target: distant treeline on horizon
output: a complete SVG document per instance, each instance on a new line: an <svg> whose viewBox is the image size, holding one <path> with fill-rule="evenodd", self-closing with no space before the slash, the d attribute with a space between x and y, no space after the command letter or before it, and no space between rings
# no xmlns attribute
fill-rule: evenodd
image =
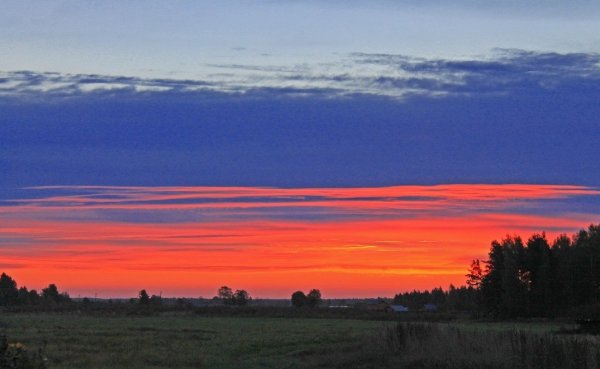
<svg viewBox="0 0 600 369"><path fill-rule="evenodd" d="M563 233L550 244L544 233L532 235L525 243L520 236L508 236L500 241L492 241L487 261L473 260L466 276L466 285L457 287L450 285L446 291L439 287L431 290L406 292L397 294L391 299L379 298L395 304L404 306L413 311L422 310L427 305L433 304L435 310L451 312L469 312L476 316L500 318L531 317L551 317L569 314L576 310L597 311L600 319L600 223L581 230L571 237ZM16 281L3 272L0 277L0 306L59 304L74 302L66 292L59 292L55 284L51 284L40 293L23 287L18 288ZM229 287L223 286L212 300L218 300L230 305L245 305L253 300L245 290L232 291ZM321 301L320 290L314 289L307 295L297 290L291 297L291 306L317 306ZM145 290L141 290L137 298L128 299L130 303L161 304L161 296L148 296ZM91 301L87 298L83 298L84 304ZM180 302L187 299L174 299Z"/></svg>
<svg viewBox="0 0 600 369"><path fill-rule="evenodd" d="M467 286L455 287L451 286L445 291L441 288L435 288L430 291L416 291L397 294L393 301L414 310L432 303L440 310L451 311L471 311L474 315L498 318L537 317L550 317L582 314L600 318L600 223L581 230L571 237L563 233L550 244L544 233L532 235L525 243L520 236L508 236L500 241L494 240L491 244L487 261L473 260L466 276Z"/></svg>

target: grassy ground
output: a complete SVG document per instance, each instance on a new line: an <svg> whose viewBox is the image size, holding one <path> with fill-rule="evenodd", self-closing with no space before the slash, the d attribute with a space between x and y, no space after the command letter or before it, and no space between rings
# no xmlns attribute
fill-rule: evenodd
<svg viewBox="0 0 600 369"><path fill-rule="evenodd" d="M568 330L575 330L578 326L572 322L554 322L550 321L534 322L523 321L521 322L514 322L508 321L504 322L480 321L471 320L471 321L452 322L450 325L467 331L484 332L494 332L515 331L515 330L541 334L552 333L557 333Z"/></svg>
<svg viewBox="0 0 600 369"><path fill-rule="evenodd" d="M11 341L21 342L32 348L44 345L49 368L268 368L349 367L369 367L374 358L359 354L366 335L375 333L394 323L388 322L324 319L206 317L190 315L134 317L99 317L70 314L0 314L0 327L3 327Z"/></svg>
<svg viewBox="0 0 600 369"><path fill-rule="evenodd" d="M562 326L552 323L449 323L400 322L394 327L386 329L385 339L381 341L388 363L393 362L397 368L446 369L600 369L600 341L597 336L575 333L571 326Z"/></svg>
<svg viewBox="0 0 600 369"><path fill-rule="evenodd" d="M0 333L6 333L12 343L21 342L32 350L45 346L44 353L48 360L48 368L344 368L427 368L486 369L575 368L579 369L600 367L600 340L593 336L566 334L555 334L575 329L572 325L543 322L490 322L458 321L440 323L377 321L370 320L216 316L202 316L194 313L174 312L151 316L108 316L69 313L0 313Z"/></svg>

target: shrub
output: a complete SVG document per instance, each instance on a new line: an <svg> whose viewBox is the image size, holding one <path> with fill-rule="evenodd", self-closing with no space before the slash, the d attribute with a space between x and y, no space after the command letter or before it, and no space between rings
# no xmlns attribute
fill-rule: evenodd
<svg viewBox="0 0 600 369"><path fill-rule="evenodd" d="M42 348L32 353L24 344L19 342L13 343L9 343L5 335L0 335L0 368L13 369L46 369L46 358L44 357Z"/></svg>
<svg viewBox="0 0 600 369"><path fill-rule="evenodd" d="M447 324L411 323L398 323L395 327L387 329L378 344L385 347L384 353L391 360L401 358L401 367L414 368L435 368L458 369L470 368L501 369L579 369L598 368L600 357L600 350L594 337L579 335L562 335L547 333L543 334L518 330L495 331L461 328Z"/></svg>

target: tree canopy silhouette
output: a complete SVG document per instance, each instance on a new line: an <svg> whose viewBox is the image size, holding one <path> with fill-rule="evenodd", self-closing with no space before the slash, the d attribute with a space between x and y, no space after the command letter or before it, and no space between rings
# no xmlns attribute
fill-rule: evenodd
<svg viewBox="0 0 600 369"><path fill-rule="evenodd" d="M12 305L16 303L18 298L19 293L17 287L16 281L3 272L0 276L0 306Z"/></svg>
<svg viewBox="0 0 600 369"><path fill-rule="evenodd" d="M302 291L297 291L292 294L291 298L291 302L292 306L297 307L307 306L310 307L314 307L318 306L321 302L321 294L320 290L316 289L311 289L309 293L305 295Z"/></svg>
<svg viewBox="0 0 600 369"><path fill-rule="evenodd" d="M46 302L54 304L55 303L60 303L67 302L71 300L69 296L66 292L60 293L56 285L54 284L50 284L47 288L42 289L42 299Z"/></svg>
<svg viewBox="0 0 600 369"><path fill-rule="evenodd" d="M295 291L291 296L291 302L292 306L297 307L301 307L305 305L307 299L305 294L301 291Z"/></svg>
<svg viewBox="0 0 600 369"><path fill-rule="evenodd" d="M226 286L222 286L218 291L218 298L221 299L224 304L229 305L238 305L242 306L248 304L251 298L248 292L244 290L236 290L234 293L231 288Z"/></svg>
<svg viewBox="0 0 600 369"><path fill-rule="evenodd" d="M467 283L477 288L480 293L485 313L497 317L542 316L553 316L564 313L569 309L580 305L600 303L600 225L590 225L587 230L581 230L571 238L563 234L556 238L551 245L547 240L545 234L533 234L525 244L519 236L508 236L499 242L494 240L491 245L485 270L479 278L476 266L472 264L467 277Z"/></svg>
<svg viewBox="0 0 600 369"><path fill-rule="evenodd" d="M320 290L316 289L311 289L313 290L310 290L306 297L306 301L308 306L312 307L316 307L320 304L322 299Z"/></svg>
<svg viewBox="0 0 600 369"><path fill-rule="evenodd" d="M144 289L143 289L139 292L138 297L138 303L141 305L148 305L150 302L150 298L146 290Z"/></svg>

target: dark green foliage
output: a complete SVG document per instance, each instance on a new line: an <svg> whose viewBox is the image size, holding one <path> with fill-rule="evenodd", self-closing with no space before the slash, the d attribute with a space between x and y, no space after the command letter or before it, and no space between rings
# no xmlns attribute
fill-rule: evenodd
<svg viewBox="0 0 600 369"><path fill-rule="evenodd" d="M483 276L483 272L481 268L480 261L479 259L473 260L468 273L466 276L467 278L467 286L477 289L480 287Z"/></svg>
<svg viewBox="0 0 600 369"><path fill-rule="evenodd" d="M236 291L233 296L233 301L235 305L245 306L250 300L250 298L248 292L244 290L236 290Z"/></svg>
<svg viewBox="0 0 600 369"><path fill-rule="evenodd" d="M226 286L222 286L218 291L218 298L222 300L224 304L233 304L233 293L232 289Z"/></svg>
<svg viewBox="0 0 600 369"><path fill-rule="evenodd" d="M218 296L215 298L221 299L222 302L227 305L237 305L242 306L246 305L251 299L247 291L243 290L236 290L234 294L232 289L226 286L222 286L218 291Z"/></svg>
<svg viewBox="0 0 600 369"><path fill-rule="evenodd" d="M318 306L321 302L322 299L320 290L316 289L313 289L309 291L309 292L306 296L306 302L309 307L314 307Z"/></svg>
<svg viewBox="0 0 600 369"><path fill-rule="evenodd" d="M297 291L292 294L291 298L291 302L292 306L297 307L301 307L306 305L306 295L301 291Z"/></svg>
<svg viewBox="0 0 600 369"><path fill-rule="evenodd" d="M551 317L569 315L578 306L600 306L600 226L591 225L587 230L582 230L571 238L562 234L550 245L544 234L533 234L525 244L519 236L508 236L499 242L492 241L485 270L482 270L479 260L473 260L466 276L468 287L450 287L447 292L438 287L430 291L414 291L395 295L393 302L407 307L411 310L421 310L425 304L433 303L442 311L469 311L478 317L481 311L487 316L498 318L537 317Z"/></svg>
<svg viewBox="0 0 600 369"><path fill-rule="evenodd" d="M139 292L138 297L138 304L143 305L148 305L150 302L150 298L148 294L145 289L143 289Z"/></svg>
<svg viewBox="0 0 600 369"><path fill-rule="evenodd" d="M0 274L0 306L6 306L16 304L18 297L18 293L17 284L11 277L4 273Z"/></svg>
<svg viewBox="0 0 600 369"><path fill-rule="evenodd" d="M305 294L301 291L297 291L292 294L291 298L291 302L292 306L297 307L305 307L303 306L312 307L316 307L322 302L322 298L320 290L316 289L311 289L308 294Z"/></svg>
<svg viewBox="0 0 600 369"><path fill-rule="evenodd" d="M530 311L531 315L538 316L547 315L551 313L550 309L552 302L552 291L553 277L551 266L551 255L550 247L544 235L536 235L531 236L527 243L526 268L528 275L528 281Z"/></svg>
<svg viewBox="0 0 600 369"><path fill-rule="evenodd" d="M434 304L439 311L456 312L474 312L477 307L477 292L474 288L465 286L457 287L450 285L446 292L441 287L435 288L430 291L418 291L416 290L395 295L393 299L393 304L402 305L409 308L410 311L423 311L426 304Z"/></svg>
<svg viewBox="0 0 600 369"><path fill-rule="evenodd" d="M72 301L69 296L66 292L60 293L56 285L51 283L47 288L42 289L42 293L41 297L44 302L50 304L59 304L64 303Z"/></svg>
<svg viewBox="0 0 600 369"><path fill-rule="evenodd" d="M600 303L600 226L591 225L587 230L582 230L571 239L565 235L561 235L550 246L544 234L533 234L525 246L519 237L508 237L500 242L492 242L486 269L481 279L479 290L484 309L487 314L494 317L506 317L539 316L550 317L563 314L577 306ZM468 273L468 283L473 283L474 278Z"/></svg>
<svg viewBox="0 0 600 369"><path fill-rule="evenodd" d="M503 287L504 253L502 247L497 241L493 241L490 250L485 272L481 282L480 291L481 295L481 299L486 310L490 314L495 317L499 316L501 312L501 308L503 293Z"/></svg>
<svg viewBox="0 0 600 369"><path fill-rule="evenodd" d="M29 290L24 286L18 288L17 282L5 273L0 276L0 306L27 306L40 304L41 298L36 290ZM50 285L48 289L46 289L45 302L59 303L71 301L67 293L59 294L55 285Z"/></svg>

